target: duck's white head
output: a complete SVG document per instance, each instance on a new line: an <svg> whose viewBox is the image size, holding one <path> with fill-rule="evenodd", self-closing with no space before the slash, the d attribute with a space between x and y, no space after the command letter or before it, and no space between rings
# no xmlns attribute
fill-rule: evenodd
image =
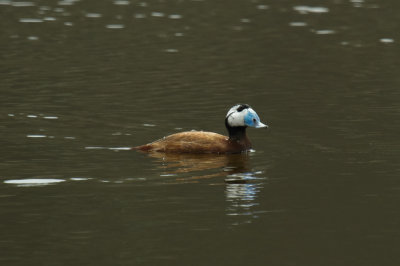
<svg viewBox="0 0 400 266"><path fill-rule="evenodd" d="M228 112L226 116L226 125L230 127L246 127L248 126L258 128L264 128L268 127L267 125L262 123L260 120L259 116L257 114L249 105L245 104L238 104L234 106L228 111Z"/></svg>

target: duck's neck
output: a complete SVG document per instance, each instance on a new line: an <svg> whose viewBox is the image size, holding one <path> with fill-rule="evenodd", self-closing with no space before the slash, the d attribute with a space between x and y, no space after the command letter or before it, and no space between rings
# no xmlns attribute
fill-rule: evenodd
<svg viewBox="0 0 400 266"><path fill-rule="evenodd" d="M229 139L238 141L242 140L247 139L246 131L246 127L227 127L227 128L229 135Z"/></svg>
<svg viewBox="0 0 400 266"><path fill-rule="evenodd" d="M239 143L245 147L246 149L250 149L251 147L251 143L248 138L246 132L246 128L248 127L243 126L233 127L229 126L226 121L226 123L225 124L229 134L229 140L238 142Z"/></svg>

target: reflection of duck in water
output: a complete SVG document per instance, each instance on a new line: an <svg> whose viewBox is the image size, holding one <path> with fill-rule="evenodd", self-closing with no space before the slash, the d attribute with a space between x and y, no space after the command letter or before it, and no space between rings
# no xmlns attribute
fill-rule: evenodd
<svg viewBox="0 0 400 266"><path fill-rule="evenodd" d="M251 143L246 134L246 129L248 126L258 128L264 128L268 126L261 122L256 112L247 104L239 104L232 107L228 112L225 119L225 125L230 136L228 137L212 132L194 131L190 131L173 134L151 143L132 148L144 151L153 151L171 153L238 153L251 149Z"/></svg>
<svg viewBox="0 0 400 266"><path fill-rule="evenodd" d="M235 173L240 173L248 170L248 154L223 154L219 155L211 154L189 154L171 153L149 152L149 156L163 162L162 168L166 169L172 174L184 173L197 172L216 169L223 170L217 175L224 176Z"/></svg>

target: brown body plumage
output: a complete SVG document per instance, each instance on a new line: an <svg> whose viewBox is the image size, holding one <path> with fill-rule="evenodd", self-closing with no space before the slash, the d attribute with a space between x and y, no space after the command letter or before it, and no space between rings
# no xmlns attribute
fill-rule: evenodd
<svg viewBox="0 0 400 266"><path fill-rule="evenodd" d="M247 137L247 136L239 140L230 138L217 133L197 131L187 131L189 132L184 132L173 134L151 143L133 148L138 150L147 151L167 152L176 153L236 153L247 150L251 148L251 144Z"/></svg>

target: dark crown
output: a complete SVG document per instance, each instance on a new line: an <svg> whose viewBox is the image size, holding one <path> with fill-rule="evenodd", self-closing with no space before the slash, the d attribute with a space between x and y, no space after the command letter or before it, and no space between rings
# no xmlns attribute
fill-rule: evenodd
<svg viewBox="0 0 400 266"><path fill-rule="evenodd" d="M238 108L237 109L238 112L240 112L244 110L245 109L247 109L251 107L247 104L240 104Z"/></svg>

